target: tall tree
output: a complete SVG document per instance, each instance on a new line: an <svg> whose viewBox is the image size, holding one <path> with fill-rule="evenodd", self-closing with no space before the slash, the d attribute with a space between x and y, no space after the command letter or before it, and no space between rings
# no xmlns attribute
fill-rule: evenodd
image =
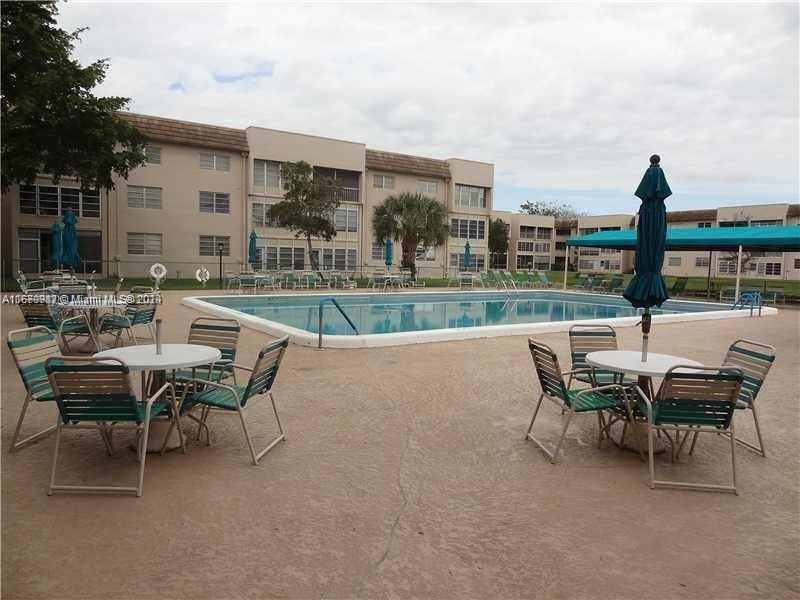
<svg viewBox="0 0 800 600"><path fill-rule="evenodd" d="M135 128L114 114L127 106L129 99L122 97L95 97L91 91L104 80L109 61L100 59L85 67L70 57L82 29L70 33L56 27L57 5L52 1L5 1L2 6L1 24L2 82L0 97L2 140L2 190L16 183L32 183L38 173L50 174L56 183L64 176L76 176L83 188L114 188L114 176L127 177L128 171L145 162L143 138Z"/></svg>
<svg viewBox="0 0 800 600"><path fill-rule="evenodd" d="M571 204L554 201L527 201L520 205L520 213L526 214L550 216L557 218L572 218L582 215Z"/></svg>
<svg viewBox="0 0 800 600"><path fill-rule="evenodd" d="M501 219L490 219L489 223L488 240L488 245L490 253L495 254L507 254L509 241L509 232L510 226Z"/></svg>
<svg viewBox="0 0 800 600"><path fill-rule="evenodd" d="M418 246L435 247L444 244L449 234L447 219L447 212L445 206L434 198L417 193L404 192L397 196L391 195L375 208L372 219L373 230L376 242L383 243L388 239L401 242L402 252L402 266L411 270L412 277L416 277L416 254Z"/></svg>
<svg viewBox="0 0 800 600"><path fill-rule="evenodd" d="M319 264L312 250L312 237L321 238L329 242L336 234L333 218L334 211L340 205L341 187L331 178L315 174L312 166L304 161L282 163L281 174L285 191L284 200L272 205L269 210L270 217L276 221L279 226L294 231L297 238L304 237L307 243L308 252L314 270L323 278Z"/></svg>

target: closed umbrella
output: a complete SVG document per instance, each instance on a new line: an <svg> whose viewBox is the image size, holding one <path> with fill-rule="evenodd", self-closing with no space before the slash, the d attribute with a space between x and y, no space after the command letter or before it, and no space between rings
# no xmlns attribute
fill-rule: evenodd
<svg viewBox="0 0 800 600"><path fill-rule="evenodd" d="M650 165L635 193L642 201L639 211L635 256L635 274L622 295L635 307L643 308L642 325L643 340L642 347L642 361L646 362L651 319L649 309L653 306L659 306L669 298L661 271L663 264L667 233L665 199L672 194L660 165L660 157L654 154L650 159Z"/></svg>
<svg viewBox="0 0 800 600"><path fill-rule="evenodd" d="M256 265L258 264L257 247L257 237L255 232L256 231L252 230L249 238L248 257L248 262L253 266L254 270Z"/></svg>
<svg viewBox="0 0 800 600"><path fill-rule="evenodd" d="M80 264L81 260L78 249L78 239L76 227L78 219L70 208L64 215L63 220L64 224L63 235L63 250L60 261L63 264L77 270Z"/></svg>
<svg viewBox="0 0 800 600"><path fill-rule="evenodd" d="M52 234L51 237L51 248L50 259L54 269L58 269L60 265L63 249L61 224L56 220L51 229Z"/></svg>
<svg viewBox="0 0 800 600"><path fill-rule="evenodd" d="M471 259L471 247L468 241L467 242L464 249L464 270L467 271L470 269Z"/></svg>
<svg viewBox="0 0 800 600"><path fill-rule="evenodd" d="M391 271L391 267L393 262L393 241L390 239L386 239L385 244L385 264L387 268L387 272Z"/></svg>

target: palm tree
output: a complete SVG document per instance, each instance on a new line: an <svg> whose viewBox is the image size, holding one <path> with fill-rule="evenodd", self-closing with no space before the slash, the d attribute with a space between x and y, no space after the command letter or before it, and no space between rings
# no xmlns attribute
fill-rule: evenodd
<svg viewBox="0 0 800 600"><path fill-rule="evenodd" d="M375 239L378 243L384 243L386 239L401 241L402 253L402 266L411 269L412 277L416 277L416 267L415 263L417 247L421 244L426 247L433 247L444 244L449 234L446 207L434 198L417 193L404 192L396 196L389 196L374 210L372 222Z"/></svg>

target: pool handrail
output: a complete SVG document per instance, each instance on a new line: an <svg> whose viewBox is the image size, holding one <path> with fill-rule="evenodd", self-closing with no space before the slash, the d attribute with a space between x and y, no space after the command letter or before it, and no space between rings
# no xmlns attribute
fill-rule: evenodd
<svg viewBox="0 0 800 600"><path fill-rule="evenodd" d="M325 302L330 301L339 311L354 331L356 335L360 335L358 329L348 315L344 311L338 302L334 297L326 297L319 301L318 316L318 349L322 349L323 323L323 310Z"/></svg>

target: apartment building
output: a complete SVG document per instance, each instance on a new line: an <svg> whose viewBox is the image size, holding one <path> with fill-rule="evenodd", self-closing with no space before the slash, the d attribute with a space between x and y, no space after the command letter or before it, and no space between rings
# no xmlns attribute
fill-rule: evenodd
<svg viewBox="0 0 800 600"><path fill-rule="evenodd" d="M488 222L492 207L494 165L456 158L440 160L369 149L362 143L255 127L236 129L123 112L121 116L135 125L147 140L147 163L131 172L127 180L119 180L111 191L81 192L76 181L64 180L56 187L45 175L30 186L14 186L3 198L3 268L8 277L19 270L35 274L53 267L49 260L52 225L71 207L78 217L79 251L84 261L79 270L106 275L145 276L155 261L166 265L169 277L191 277L198 266L205 266L216 277L221 250L224 270L237 271L247 263L250 231L257 233L257 268L268 270L309 270L315 261L325 269L365 272L384 268L383 245L376 243L372 229L373 209L389 195L417 191L438 199L447 208L450 236L442 247L417 249L417 265L423 276L438 276L463 267L465 243L470 242L473 269L484 270L488 264ZM306 240L270 221L269 207L283 198L281 163L302 160L312 164L315 173L336 179L341 188L340 205L332 216L337 233L333 240L313 239L310 254ZM401 253L398 247L392 263L400 265Z"/></svg>
<svg viewBox="0 0 800 600"><path fill-rule="evenodd" d="M493 218L500 218L509 225L509 238L508 265L509 269L528 270L550 270L555 263L555 217L549 216L495 212Z"/></svg>
<svg viewBox="0 0 800 600"><path fill-rule="evenodd" d="M633 253L612 249L584 248L575 248L571 257L572 264L576 264L578 272L608 273L619 274L630 271L633 267ZM601 231L617 231L633 228L634 220L632 215L616 215L584 216L578 216L576 226L576 235L587 235Z"/></svg>

